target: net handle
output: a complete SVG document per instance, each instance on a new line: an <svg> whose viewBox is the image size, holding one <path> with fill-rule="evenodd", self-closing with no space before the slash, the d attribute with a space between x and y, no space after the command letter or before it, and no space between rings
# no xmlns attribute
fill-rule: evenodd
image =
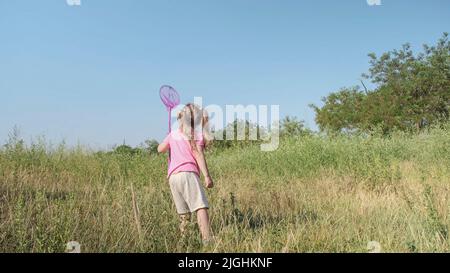
<svg viewBox="0 0 450 273"><path fill-rule="evenodd" d="M168 115L169 127L169 132L168 132L170 135L171 131L171 116L172 108L169 108L168 114L169 116Z"/></svg>

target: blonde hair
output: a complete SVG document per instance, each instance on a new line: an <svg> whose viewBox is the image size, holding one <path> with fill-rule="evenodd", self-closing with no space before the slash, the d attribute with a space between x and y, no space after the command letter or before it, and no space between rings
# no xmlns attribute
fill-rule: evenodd
<svg viewBox="0 0 450 273"><path fill-rule="evenodd" d="M178 114L177 118L180 125L180 129L189 140L191 147L193 151L197 151L196 141L195 136L196 136L195 132L199 130L197 129L200 127L205 147L209 145L212 140L212 136L210 132L209 123L209 119L207 111L202 109L198 106L192 103L188 103Z"/></svg>

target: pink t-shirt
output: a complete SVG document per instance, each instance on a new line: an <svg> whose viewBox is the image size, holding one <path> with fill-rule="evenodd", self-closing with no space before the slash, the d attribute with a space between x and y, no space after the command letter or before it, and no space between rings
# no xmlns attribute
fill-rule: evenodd
<svg viewBox="0 0 450 273"><path fill-rule="evenodd" d="M183 172L193 172L200 176L199 168L194 156L189 140L180 130L176 130L171 132L164 140L162 143L169 144L170 150L170 161L168 171L168 178L172 174ZM204 142L202 134L196 134L196 141L197 145L204 146Z"/></svg>

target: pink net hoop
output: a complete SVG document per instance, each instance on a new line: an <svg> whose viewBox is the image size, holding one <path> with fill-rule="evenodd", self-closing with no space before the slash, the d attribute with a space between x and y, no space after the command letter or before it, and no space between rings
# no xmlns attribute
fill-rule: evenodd
<svg viewBox="0 0 450 273"><path fill-rule="evenodd" d="M166 106L169 111L176 107L176 106L180 104L180 97L177 91L172 87L167 85L163 85L160 89L160 96L161 100L165 106Z"/></svg>
<svg viewBox="0 0 450 273"><path fill-rule="evenodd" d="M169 134L171 131L171 112L173 108L180 104L180 97L177 91L172 87L167 85L163 85L160 89L160 96L161 100L166 107L167 107L169 119Z"/></svg>

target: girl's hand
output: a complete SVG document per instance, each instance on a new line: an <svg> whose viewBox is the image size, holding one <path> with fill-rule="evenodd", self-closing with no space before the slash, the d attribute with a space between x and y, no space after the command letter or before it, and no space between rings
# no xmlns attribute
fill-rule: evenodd
<svg viewBox="0 0 450 273"><path fill-rule="evenodd" d="M214 184L212 178L210 176L206 176L208 177L205 177L205 187L209 189L212 188L213 188Z"/></svg>

